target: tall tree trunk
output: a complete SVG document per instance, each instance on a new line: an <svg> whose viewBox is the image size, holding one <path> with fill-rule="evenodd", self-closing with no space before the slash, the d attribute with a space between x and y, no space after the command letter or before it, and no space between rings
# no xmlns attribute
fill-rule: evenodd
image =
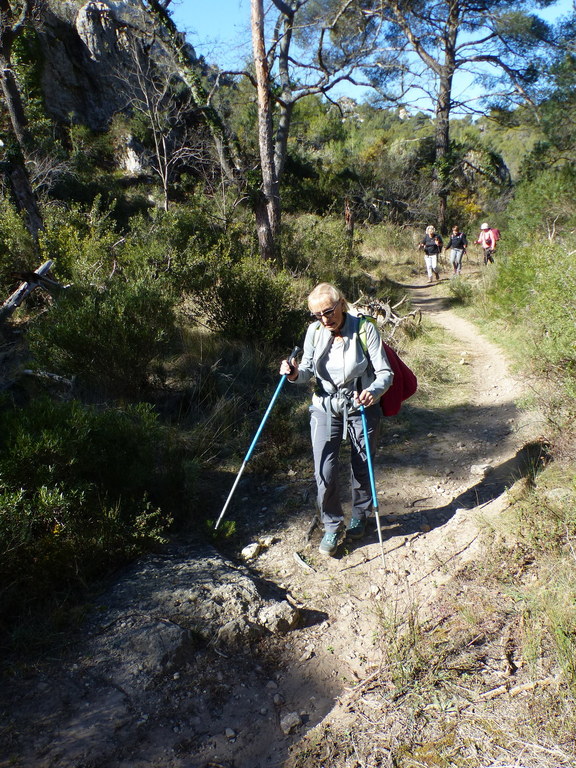
<svg viewBox="0 0 576 768"><path fill-rule="evenodd" d="M450 175L452 170L450 166L450 117L452 102L452 95L453 77L456 70L456 44L460 22L459 18L460 6L458 2L451 2L443 36L444 58L443 65L439 67L439 89L436 107L436 122L435 145L436 156L435 171L435 180L439 202L438 225L441 233L447 234L447 201L449 189Z"/></svg>
<svg viewBox="0 0 576 768"><path fill-rule="evenodd" d="M270 90L270 75L264 40L264 23L263 0L252 0L251 7L252 41L257 86L258 106L258 134L262 179L262 200L257 202L256 208L258 235L261 257L272 261L277 255L277 241L280 225L280 208L279 183L275 165L272 108L272 102Z"/></svg>
<svg viewBox="0 0 576 768"><path fill-rule="evenodd" d="M344 210L345 225L347 241L348 257L351 258L353 254L354 238L354 214L350 204L350 200L347 196L345 199Z"/></svg>
<svg viewBox="0 0 576 768"><path fill-rule="evenodd" d="M44 223L37 202L36 198L32 189L27 171L24 165L19 158L13 158L8 165L7 173L18 209L25 214L26 226L33 239L35 246L38 246L38 235L40 231L44 229Z"/></svg>
<svg viewBox="0 0 576 768"><path fill-rule="evenodd" d="M450 139L449 130L449 123L451 102L452 74L447 76L443 74L440 79L439 93L436 108L435 153L434 182L435 191L438 198L438 227L440 232L446 233L446 226L449 167L448 169Z"/></svg>
<svg viewBox="0 0 576 768"><path fill-rule="evenodd" d="M448 15L442 31L438 30L437 41L444 52L444 59L443 63L431 55L420 37L416 34L411 26L409 13L411 8L411 3L406 4L398 0L385 0L384 7L390 9L394 23L399 26L412 49L424 63L438 78L438 94L436 103L435 160L433 187L439 201L438 216L438 227L441 232L446 232L446 217L448 190L448 178L450 170L448 166L450 138L449 133L449 122L452 103L451 98L453 76L456 69L456 43L460 22L461 4L456 0L452 0L446 3Z"/></svg>
<svg viewBox="0 0 576 768"><path fill-rule="evenodd" d="M6 60L5 56L0 55L0 79L3 95L10 119L13 131L17 141L20 146L23 153L27 142L27 122L20 93L9 61Z"/></svg>
<svg viewBox="0 0 576 768"><path fill-rule="evenodd" d="M27 228L31 235L36 246L39 232L44 226L38 203L32 188L28 172L25 164L27 145L27 123L20 94L13 74L0 55L0 81L11 124L14 146L18 148L12 152L12 156L7 165L7 174L18 209L25 214Z"/></svg>
<svg viewBox="0 0 576 768"><path fill-rule="evenodd" d="M275 259L277 253L276 242L271 225L270 218L270 214L268 202L263 194L259 194L253 205L255 215L258 241L260 254L262 258L271 261Z"/></svg>
<svg viewBox="0 0 576 768"><path fill-rule="evenodd" d="M38 203L34 194L26 167L27 151L29 146L28 125L21 94L11 65L11 54L14 41L22 31L36 8L35 0L25 0L20 10L20 17L16 18L9 0L0 0L0 82L12 129L14 144L18 149L16 156L11 159L7 165L7 173L17 206L26 215L26 224L35 244L38 244L38 233L44 227Z"/></svg>
<svg viewBox="0 0 576 768"><path fill-rule="evenodd" d="M12 72L5 64L0 56L0 80L5 101L10 118L14 144L17 149L7 164L7 174L17 207L25 214L27 228L31 235L36 245L38 241L38 233L44 226L38 203L32 188L28 172L25 163L27 144L27 124L20 94Z"/></svg>
<svg viewBox="0 0 576 768"><path fill-rule="evenodd" d="M276 175L279 183L282 177L287 152L288 140L294 104L292 88L292 80L290 76L290 49L292 38L295 12L291 4L275 0L275 5L281 12L279 23L275 36L275 41L278 47L278 66L281 91L279 100L280 110L275 146L275 165ZM280 23L283 29L280 34Z"/></svg>

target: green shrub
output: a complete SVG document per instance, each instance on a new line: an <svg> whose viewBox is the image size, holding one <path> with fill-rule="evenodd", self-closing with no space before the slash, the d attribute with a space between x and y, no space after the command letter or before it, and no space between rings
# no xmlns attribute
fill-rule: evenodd
<svg viewBox="0 0 576 768"><path fill-rule="evenodd" d="M524 332L531 348L530 352L541 370L553 369L571 378L576 377L576 268L572 254L560 245L540 243L536 249L533 244L509 251L501 261L496 278L489 287L489 295L494 307L502 316L524 328Z"/></svg>
<svg viewBox="0 0 576 768"><path fill-rule="evenodd" d="M90 180L97 169L113 170L114 166L114 136L112 132L101 132L93 131L85 125L73 124L68 128L68 139L70 146L70 159L74 172Z"/></svg>
<svg viewBox="0 0 576 768"><path fill-rule="evenodd" d="M519 185L514 197L507 210L507 226L505 231L506 241L514 245L530 247L538 251L542 243L566 243L573 240L576 223L576 203L574 197L574 191L576 180L576 173L573 167L568 165L558 168L549 168L539 173L533 178L526 179Z"/></svg>
<svg viewBox="0 0 576 768"><path fill-rule="evenodd" d="M456 277L450 281L449 290L452 303L456 304L465 305L469 304L473 301L474 295L474 290L470 282L465 280L460 277Z"/></svg>
<svg viewBox="0 0 576 768"><path fill-rule="evenodd" d="M56 273L61 281L82 285L87 283L105 285L112 275L121 275L124 280L133 282L144 281L158 283L177 300L183 293L202 289L206 284L206 277L211 275L204 264L230 259L235 263L254 252L252 238L246 235L246 229L240 222L224 225L206 210L202 196L194 200L195 206L175 207L168 212L153 209L147 213L134 215L121 233L114 220L115 205L105 205L98 195L89 207L76 204L50 209L45 232L41 235L41 246L46 256L55 260Z"/></svg>
<svg viewBox="0 0 576 768"><path fill-rule="evenodd" d="M204 259L229 258L236 262L246 253L251 254L250 243L246 241L245 230L238 224L232 224L225 228L199 204L204 200L193 200L194 205L183 208L174 208L167 212L154 210L146 216L140 215L131 219L129 232L118 255L119 263L124 272L134 277L149 275L161 280L177 295L184 291L192 291L202 286L205 273L203 266Z"/></svg>
<svg viewBox="0 0 576 768"><path fill-rule="evenodd" d="M298 274L304 274L313 284L324 282L335 284L348 295L352 295L354 280L360 272L359 242L355 240L351 243L345 228L343 219L323 218L309 214L286 220L283 226L282 241L282 262L285 269Z"/></svg>
<svg viewBox="0 0 576 768"><path fill-rule="evenodd" d="M61 282L88 283L100 283L115 271L118 256L117 247L122 242L122 238L116 228L113 218L113 205L106 206L98 195L88 208L77 204L48 207L46 214L46 228L40 238L40 246L45 258L55 259L55 271Z"/></svg>
<svg viewBox="0 0 576 768"><path fill-rule="evenodd" d="M109 496L130 498L138 488L145 487L154 459L153 442L159 435L155 417L149 406L141 405L120 409L100 410L83 406L78 402L58 403L45 399L30 402L27 408L0 412L4 450L0 460L3 482L9 486L32 488L73 483L94 487L105 481Z"/></svg>
<svg viewBox="0 0 576 768"><path fill-rule="evenodd" d="M0 200L0 305L21 282L20 272L32 271L41 265L34 253L34 245L31 237L27 230L22 216L18 214L12 205L5 200Z"/></svg>
<svg viewBox="0 0 576 768"><path fill-rule="evenodd" d="M205 287L196 294L211 329L223 334L229 339L259 344L283 344L291 346L302 336L305 316L303 309L299 308L300 301L291 275L283 271L275 272L270 265L258 258L247 257L237 261L214 254L209 258L202 260Z"/></svg>
<svg viewBox="0 0 576 768"><path fill-rule="evenodd" d="M110 281L105 289L89 286L84 289L73 287L67 289L49 311L38 317L29 329L29 345L37 366L67 377L76 376L82 388L105 395L135 395L145 389L151 363L165 347L173 328L174 321L171 302L161 291L157 284L144 282L128 284L117 278Z"/></svg>
<svg viewBox="0 0 576 768"><path fill-rule="evenodd" d="M177 453L149 406L142 405L119 409L102 410L75 402L55 404L46 398L31 402L25 409L4 408L0 413L0 584L0 614L9 617L20 613L55 591L66 590L104 573L159 541L172 522L172 512L181 506L184 475Z"/></svg>

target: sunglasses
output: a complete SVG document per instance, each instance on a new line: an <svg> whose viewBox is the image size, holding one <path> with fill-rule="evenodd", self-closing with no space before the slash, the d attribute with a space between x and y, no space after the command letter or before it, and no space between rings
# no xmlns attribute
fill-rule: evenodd
<svg viewBox="0 0 576 768"><path fill-rule="evenodd" d="M319 312L315 312L311 313L311 316L319 320L323 318L329 319L333 315L337 308L341 304L339 299L332 308Z"/></svg>

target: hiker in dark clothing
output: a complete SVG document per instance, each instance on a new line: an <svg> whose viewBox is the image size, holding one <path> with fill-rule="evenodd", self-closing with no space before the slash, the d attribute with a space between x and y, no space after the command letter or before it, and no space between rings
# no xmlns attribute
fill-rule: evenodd
<svg viewBox="0 0 576 768"><path fill-rule="evenodd" d="M433 274L436 280L439 280L438 260L438 256L441 252L443 246L443 242L441 236L437 234L434 227L431 225L426 228L426 233L424 237L418 245L418 249L423 249L429 284L433 281Z"/></svg>
<svg viewBox="0 0 576 768"><path fill-rule="evenodd" d="M452 265L454 275L459 275L461 272L463 255L466 251L468 243L466 234L460 232L459 227L456 225L452 227L452 234L448 243L446 246L446 250L450 249L450 261Z"/></svg>

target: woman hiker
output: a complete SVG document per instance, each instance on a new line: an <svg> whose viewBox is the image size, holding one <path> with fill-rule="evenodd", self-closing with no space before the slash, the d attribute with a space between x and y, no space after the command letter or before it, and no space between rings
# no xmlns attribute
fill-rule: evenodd
<svg viewBox="0 0 576 768"><path fill-rule="evenodd" d="M466 234L460 232L459 227L456 225L452 227L452 234L449 241L446 246L446 250L450 249L450 261L452 265L454 275L459 275L461 272L463 255L466 251L468 243Z"/></svg>
<svg viewBox="0 0 576 768"><path fill-rule="evenodd" d="M496 247L496 238L491 228L488 223L483 223L481 226L478 238L474 243L481 245L483 252L483 262L486 267L487 262L494 263L494 254Z"/></svg>
<svg viewBox="0 0 576 768"><path fill-rule="evenodd" d="M392 383L393 374L376 327L372 322L362 323L366 333L365 352L359 335L360 317L350 314L348 304L342 292L331 284L321 283L308 295L308 306L315 320L309 326L305 337L302 361L291 364L286 360L281 362L280 373L296 384L307 384L314 376L316 385L310 409L311 436L317 489L317 504L324 533L319 549L321 555L334 556L344 531L344 517L340 497L338 470L340 446L347 434L350 440L352 503L351 519L345 534L351 539L360 540L366 532L366 521L372 509L371 483L360 406L364 406L371 457L376 447L381 416L378 400Z"/></svg>
<svg viewBox="0 0 576 768"><path fill-rule="evenodd" d="M418 245L418 249L423 249L429 284L433 281L432 275L434 274L436 280L439 280L438 261L438 256L442 250L443 242L441 236L436 233L434 226L430 225L426 228L424 237Z"/></svg>

